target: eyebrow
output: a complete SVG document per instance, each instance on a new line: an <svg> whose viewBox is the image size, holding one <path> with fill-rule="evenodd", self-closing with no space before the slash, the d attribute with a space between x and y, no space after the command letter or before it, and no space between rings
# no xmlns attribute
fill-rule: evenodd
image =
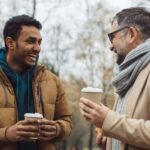
<svg viewBox="0 0 150 150"><path fill-rule="evenodd" d="M38 40L41 41L43 39L41 38L37 39L36 37L30 36L26 39Z"/></svg>

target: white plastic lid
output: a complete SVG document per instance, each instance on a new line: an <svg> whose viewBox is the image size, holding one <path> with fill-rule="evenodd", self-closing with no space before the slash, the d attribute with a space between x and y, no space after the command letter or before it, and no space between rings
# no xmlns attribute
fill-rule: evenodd
<svg viewBox="0 0 150 150"><path fill-rule="evenodd" d="M27 113L23 116L28 117L41 118L43 118L43 115L39 113Z"/></svg>
<svg viewBox="0 0 150 150"><path fill-rule="evenodd" d="M98 88L88 87L84 88L80 91L83 92L103 92L102 89Z"/></svg>

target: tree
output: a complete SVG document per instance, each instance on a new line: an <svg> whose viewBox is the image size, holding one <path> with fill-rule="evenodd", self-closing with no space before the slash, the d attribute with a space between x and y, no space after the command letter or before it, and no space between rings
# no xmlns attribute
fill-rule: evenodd
<svg viewBox="0 0 150 150"><path fill-rule="evenodd" d="M54 26L51 30L47 31L47 38L46 43L48 44L45 44L45 48L46 50L44 52L43 56L43 60L47 57L49 56L50 60L49 58L49 63L53 65L54 67L55 72L54 70L55 73L56 71L59 77L62 67L64 67L65 63L67 63L67 52L71 50L73 48L69 45L64 45L63 42L64 42L63 39L65 39L69 38L70 35L69 34L66 30L65 32L63 28L59 23L58 25Z"/></svg>
<svg viewBox="0 0 150 150"><path fill-rule="evenodd" d="M71 100L70 101L70 105L72 113L73 128L71 136L69 137L67 141L69 150L73 150L72 149L73 146L75 150L82 150L85 145L86 140L88 139L85 137L89 135L88 132L89 125L84 119L79 110L79 100L81 96L80 93L82 88L86 86L86 84L80 77L79 79L74 76L75 75L70 75L70 79L66 81L65 82L65 89L67 92L67 99Z"/></svg>
<svg viewBox="0 0 150 150"><path fill-rule="evenodd" d="M84 72L86 72L86 81L87 85L101 87L104 91L105 96L103 96L103 103L107 105L107 95L112 92L112 89L110 81L112 77L113 73L112 74L113 66L113 57L109 55L106 51L108 42L107 42L105 34L106 35L108 28L108 20L111 16L111 12L107 9L100 3L99 3L96 8L90 9L88 7L87 16L87 21L81 33L79 33L78 38L76 42L76 45L78 49L78 51L76 55L76 59L84 64L85 68L86 68ZM91 124L90 128L89 132L90 132L89 140L88 144L89 150L92 150L93 146L93 127ZM91 10L91 12L88 11ZM102 17L105 16L105 18Z"/></svg>
<svg viewBox="0 0 150 150"><path fill-rule="evenodd" d="M36 12L36 10L37 0L32 0L33 2L32 1L33 5L33 10L32 17L35 18Z"/></svg>

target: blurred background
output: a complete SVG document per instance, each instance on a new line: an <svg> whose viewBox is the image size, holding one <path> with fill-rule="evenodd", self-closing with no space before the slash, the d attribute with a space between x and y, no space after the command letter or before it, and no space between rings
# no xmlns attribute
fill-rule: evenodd
<svg viewBox="0 0 150 150"><path fill-rule="evenodd" d="M102 88L104 92L102 99L102 103L112 108L114 101L114 92L111 83L113 76L113 70L115 62L115 57L109 49L110 44L107 36L111 23L111 19L115 14L117 12L124 8L135 6L145 6L150 9L150 0L112 0L114 1L106 0L36 0L23 0L25 1L17 0L0 0L0 47L4 46L2 31L6 20L15 15L26 14L32 16L40 21L43 25L42 34L43 38L42 49L40 56L40 63L46 64L46 67L56 74L62 80L72 112L73 118L73 130L70 137L60 143L56 143L58 150L99 150L95 143L95 138L94 127L84 120L79 111L79 105L80 91L83 87L90 86Z"/></svg>

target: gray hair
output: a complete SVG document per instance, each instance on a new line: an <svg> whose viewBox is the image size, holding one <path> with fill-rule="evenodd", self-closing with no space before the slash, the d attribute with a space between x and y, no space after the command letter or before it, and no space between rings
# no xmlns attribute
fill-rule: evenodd
<svg viewBox="0 0 150 150"><path fill-rule="evenodd" d="M143 39L146 39L150 37L150 12L147 8L143 7L132 7L130 8L124 9L116 14L114 18L113 19L112 24L115 21L117 21L118 25L123 26L134 26L138 28Z"/></svg>

